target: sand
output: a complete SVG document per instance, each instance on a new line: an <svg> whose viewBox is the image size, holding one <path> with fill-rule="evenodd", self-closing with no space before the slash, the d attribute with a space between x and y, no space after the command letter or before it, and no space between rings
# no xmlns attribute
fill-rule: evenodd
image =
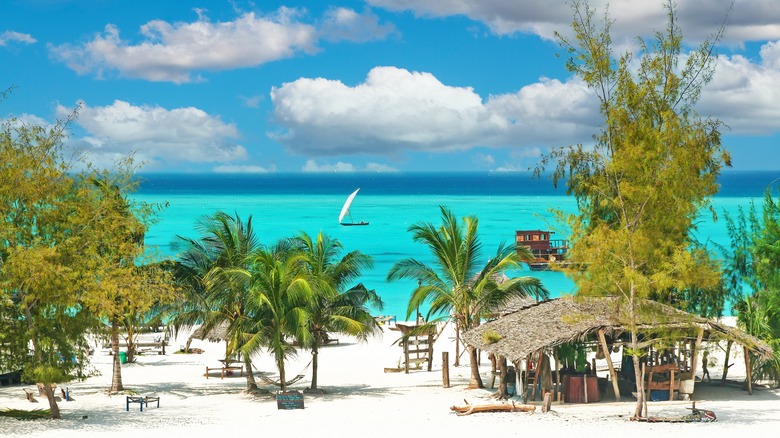
<svg viewBox="0 0 780 438"><path fill-rule="evenodd" d="M124 387L139 394L160 396L160 408L153 405L140 412L138 403L126 410L126 395L109 395L112 357L106 349L96 349L91 361L100 374L85 381L64 384L74 401L60 401L63 420L27 421L0 417L0 436L77 436L212 437L287 435L327 437L359 434L374 437L429 436L433 437L488 436L604 436L658 437L679 436L733 437L780 431L780 390L757 389L751 397L739 387L697 383L693 398L700 408L713 410L719 418L715 423L640 423L628 421L636 403L632 400L615 403L607 393L602 402L586 404L554 404L550 413L480 413L459 417L449 409L454 405L492 403L493 389L467 390L469 367L465 354L460 367L453 367L454 344L448 331L435 344L433 371L413 371L409 374L385 372L385 368L397 367L401 353L401 348L392 344L401 334L387 328L383 334L364 343L339 335L339 343L323 347L320 354L319 386L328 392L323 395L304 395L305 410L278 410L273 394L255 396L244 394L246 379L235 373L222 379L204 376L206 367L216 367L224 354L224 344L194 340L192 347L204 350L202 354L175 354L174 350L185 343L188 333L173 341L166 355L139 355L135 363L125 364L122 369ZM23 390L34 386L0 386L0 408L48 408L44 398L36 405L26 401ZM288 363L288 374L293 376L306 368L306 376L291 387L302 391L310 385L311 369L306 367L312 357L305 351ZM691 404L683 401L649 402L649 415L684 415ZM277 377L269 354L255 356L257 369L272 377ZM450 351L450 389L442 386L442 351ZM738 358L729 378L745 378ZM482 377L489 386L490 363L483 359ZM719 378L722 367L712 366L710 372ZM270 390L275 389L258 379L258 383Z"/></svg>

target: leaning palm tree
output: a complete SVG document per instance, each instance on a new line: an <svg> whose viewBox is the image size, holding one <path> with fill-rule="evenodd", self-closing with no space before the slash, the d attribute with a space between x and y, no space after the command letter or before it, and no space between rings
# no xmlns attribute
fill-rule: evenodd
<svg viewBox="0 0 780 438"><path fill-rule="evenodd" d="M188 297L179 309L174 309L172 323L176 328L189 328L198 324L203 325L206 331L219 326L227 326L225 359L229 358L241 350L247 336L247 305L249 290L249 284L246 278L231 274L236 270L248 269L250 256L261 247L259 239L254 232L251 215L247 221L243 222L239 215L231 216L223 212L218 212L200 220L195 227L201 236L197 238L177 236L176 247L182 249L176 269L177 277ZM249 355L244 355L243 359L247 372L247 391L256 391L258 388L252 372L252 363Z"/></svg>
<svg viewBox="0 0 780 438"><path fill-rule="evenodd" d="M369 335L380 331L380 327L371 314L368 305L381 311L382 305L381 299L374 290L369 290L361 283L349 287L361 274L361 270L372 266L370 257L358 251L352 251L339 258L343 245L338 241L321 232L313 239L304 232L293 239L295 246L306 255L306 267L310 276L314 294L308 305L310 314L308 331L312 334L309 344L300 344L312 352L312 374L311 385L305 392L312 393L324 393L318 386L318 368L319 346L324 344L328 336L328 332L342 333L355 336L360 340L366 340Z"/></svg>
<svg viewBox="0 0 780 438"><path fill-rule="evenodd" d="M274 357L278 369L281 391L285 391L287 386L285 368L285 359L296 354L295 348L288 340L293 339L304 345L310 343L312 335L308 330L310 314L307 304L313 299L313 293L305 267L306 256L294 248L290 241L286 239L271 247L260 249L252 253L248 259L248 270L235 270L232 274L246 279L249 286L249 292L246 298L246 316L241 323L246 325L246 338L241 350L246 357L264 348L268 349Z"/></svg>
<svg viewBox="0 0 780 438"><path fill-rule="evenodd" d="M427 304L429 308L427 319L433 321L453 317L458 332L474 328L492 310L517 297L528 297L545 298L549 294L537 278L522 277L501 281L501 274L506 271L519 268L521 262L531 260L532 256L527 249L500 245L494 256L480 267L480 261L482 246L477 235L478 219L472 216L462 217L462 224L447 207L440 206L442 223L439 227L430 223L419 223L411 225L408 230L412 233L414 240L429 247L435 259L435 267L428 266L415 259L405 259L394 264L387 276L388 281L403 279L418 280L418 286L413 292L408 304L407 318L417 309ZM477 352L474 347L468 346L471 370L470 388L482 388L483 384L479 373Z"/></svg>

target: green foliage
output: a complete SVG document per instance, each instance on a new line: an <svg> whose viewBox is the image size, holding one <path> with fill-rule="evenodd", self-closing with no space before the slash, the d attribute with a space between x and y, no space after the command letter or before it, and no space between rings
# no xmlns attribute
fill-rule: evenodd
<svg viewBox="0 0 780 438"><path fill-rule="evenodd" d="M726 216L731 243L729 248L723 248L726 258L726 266L723 283L727 285L735 303L739 324L744 330L769 344L773 349L773 358L767 359L754 357L754 378L774 381L775 385L780 384L780 198L776 200L772 198L771 191L767 190L764 196L760 212L753 201L747 211L740 209L738 216L734 218Z"/></svg>
<svg viewBox="0 0 780 438"><path fill-rule="evenodd" d="M503 338L501 335L494 331L485 331L482 336L482 341L486 344L493 344L499 341Z"/></svg>
<svg viewBox="0 0 780 438"><path fill-rule="evenodd" d="M719 121L697 117L693 109L701 88L710 79L715 59L710 39L684 59L681 53L682 34L676 24L673 6L668 4L670 20L667 29L651 43L642 42L638 60L627 54L617 59L612 56L608 19L600 30L593 23L593 12L586 3L574 2L576 43L559 36L568 57L567 67L586 82L600 101L604 127L592 148L580 145L558 148L544 158L537 172L552 166L554 183L566 179L567 191L576 198L580 210L575 214L560 213L572 228L572 244L568 258L575 263L566 271L575 280L580 294L664 298L673 290L717 287L717 265L711 262L706 253L691 247L690 231L694 229L697 214L717 191L716 178L728 156L720 144Z"/></svg>
<svg viewBox="0 0 780 438"><path fill-rule="evenodd" d="M702 88L712 77L716 60L714 45L722 36L723 28L690 53L682 54L682 36L673 2L667 0L668 26L651 41L639 40L640 49L636 57L629 53L613 57L610 31L611 21L606 13L600 29L593 20L594 12L587 3L575 0L572 4L574 41L558 35L567 57L567 68L585 82L599 100L603 124L592 146L577 145L557 148L544 157L536 171L537 175L552 166L553 184L566 180L567 192L576 198L579 212L573 214L559 213L572 229L571 246L567 259L573 263L564 270L574 281L580 295L622 296L629 304L628 324L637 366L636 303L638 299L651 297L669 302L672 292L696 288L717 290L719 281L718 265L709 260L708 254L695 248L692 238L698 211L709 206L710 199L717 191L717 177L724 165L730 165L730 157L721 144L720 123L717 119L702 119L694 110ZM636 416L641 413L641 395L637 401Z"/></svg>
<svg viewBox="0 0 780 438"><path fill-rule="evenodd" d="M440 226L429 223L418 223L408 227L415 241L425 245L431 250L435 264L435 268L414 259L404 259L394 264L386 277L388 281L403 279L417 280L419 285L412 293L407 309L407 319L416 309L429 304L427 320L452 317L460 330L468 330L479 324L480 320L516 297L546 298L548 293L539 280L531 277L506 279L504 274L507 270L518 269L522 261L530 261L532 257L529 250L501 244L494 255L481 265L481 255L482 245L478 237L478 218L467 215L460 222L448 208L440 206L442 222ZM473 386L482 386L478 371L476 352L470 351Z"/></svg>

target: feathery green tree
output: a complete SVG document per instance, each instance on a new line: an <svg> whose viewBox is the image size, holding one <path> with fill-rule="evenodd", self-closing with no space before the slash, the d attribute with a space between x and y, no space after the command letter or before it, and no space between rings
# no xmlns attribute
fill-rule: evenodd
<svg viewBox="0 0 780 438"><path fill-rule="evenodd" d="M537 169L537 174L552 165L554 184L565 178L568 193L576 197L579 213L568 215L562 212L572 230L571 247L568 259L574 263L564 270L574 281L580 295L617 295L629 302L630 353L633 357L638 396L635 416L641 416L644 391L640 374L638 341L635 310L638 299L676 289L717 287L718 269L705 251L691 246L689 233L694 227L697 214L718 190L716 179L723 165L729 165L730 158L721 145L719 120L700 118L694 109L702 88L711 79L715 61L714 44L722 35L723 28L687 55L682 54L682 34L677 24L673 2L667 1L668 19L666 30L657 32L652 42L641 41L637 60L628 54L613 58L609 16L605 14L601 29L594 24L593 11L586 2L574 1L572 5L575 41L557 35L567 55L567 68L585 82L596 94L605 121L593 147L580 145L557 148L544 158Z"/></svg>
<svg viewBox="0 0 780 438"><path fill-rule="evenodd" d="M753 378L770 380L780 385L780 197L776 200L772 198L771 191L767 190L764 196L760 213L752 201L747 212L741 209L736 219L727 214L726 218L731 243L729 248L723 248L726 255L726 266L724 283L729 285L729 291L734 300L738 325L748 333L764 341L773 348L773 357L769 360L763 360L758 357L750 357L754 369Z"/></svg>

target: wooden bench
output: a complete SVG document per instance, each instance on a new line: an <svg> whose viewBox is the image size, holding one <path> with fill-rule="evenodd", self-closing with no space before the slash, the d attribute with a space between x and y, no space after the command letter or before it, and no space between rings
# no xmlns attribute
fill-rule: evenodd
<svg viewBox="0 0 780 438"><path fill-rule="evenodd" d="M157 408L159 408L159 404L160 398L159 396L127 396L126 401L126 411L129 411L129 407L130 403L139 403L140 407L140 411L143 412L144 405L148 406L149 402L157 402Z"/></svg>
<svg viewBox="0 0 780 438"><path fill-rule="evenodd" d="M220 370L221 378L224 379L225 373L233 371L240 371L240 376L243 377L243 369L244 369L243 365L238 366L236 365L227 365L220 367L206 367L206 378L209 379L209 372L213 370Z"/></svg>

